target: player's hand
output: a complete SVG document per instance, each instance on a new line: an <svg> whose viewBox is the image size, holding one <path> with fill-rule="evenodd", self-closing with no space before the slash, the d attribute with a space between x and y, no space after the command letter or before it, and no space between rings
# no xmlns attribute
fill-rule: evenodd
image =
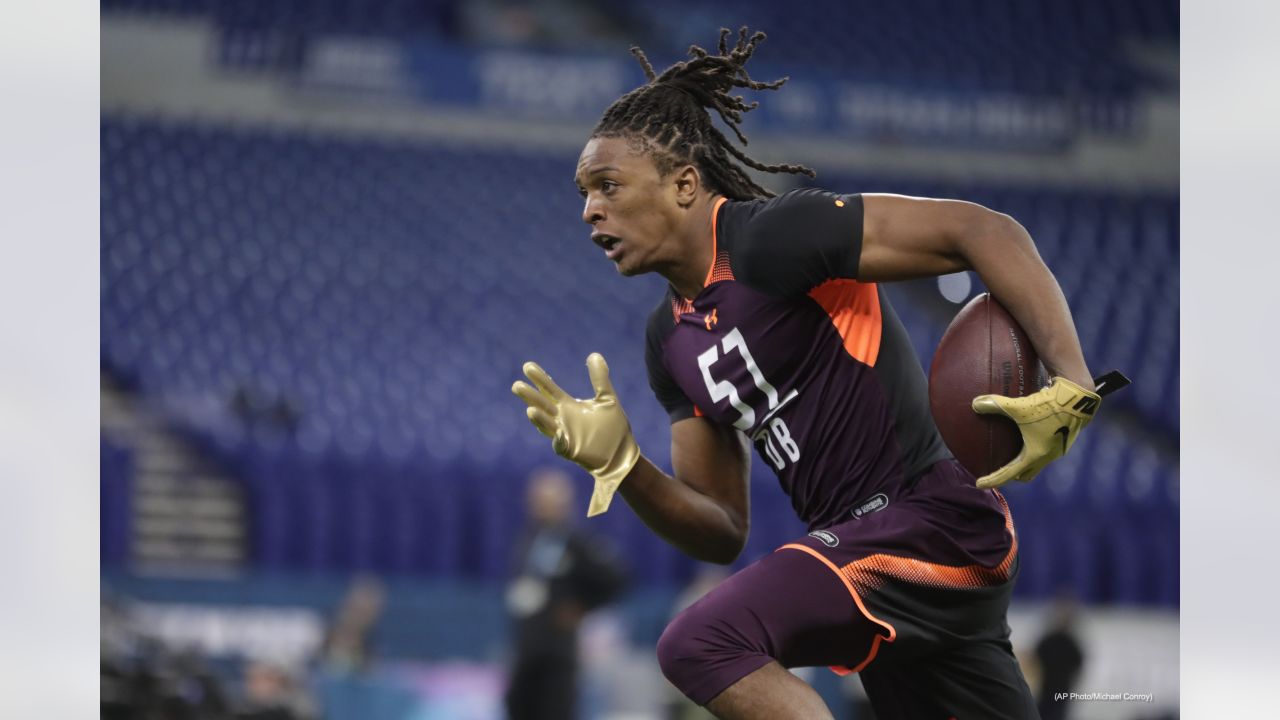
<svg viewBox="0 0 1280 720"><path fill-rule="evenodd" d="M1100 396L1062 377L1055 377L1047 387L1031 395L1019 398L996 395L982 395L973 400L972 409L979 414L999 414L1009 418L1018 424L1023 440L1023 449L1011 462L992 473L978 479L977 488L984 489L1000 487L1011 480L1030 481L1050 462L1064 455L1074 443L1081 430L1092 420L1101 400Z"/></svg>
<svg viewBox="0 0 1280 720"><path fill-rule="evenodd" d="M617 488L641 457L627 418L619 403L609 377L607 364L601 354L593 353L587 359L588 370L595 393L593 398L582 399L574 398L561 389L540 366L533 362L526 362L522 369L534 386L518 380L511 390L528 405L526 414L535 427L552 440L555 452L583 467L595 477L596 482L588 512L588 518L606 511Z"/></svg>

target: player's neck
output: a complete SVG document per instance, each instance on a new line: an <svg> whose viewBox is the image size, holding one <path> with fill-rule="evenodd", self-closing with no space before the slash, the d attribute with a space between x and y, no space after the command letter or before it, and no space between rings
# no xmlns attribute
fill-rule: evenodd
<svg viewBox="0 0 1280 720"><path fill-rule="evenodd" d="M680 245L684 255L666 271L662 273L680 296L686 299L694 299L705 286L705 282L714 259L714 212L720 195L710 195L700 200L695 208L690 211L691 216L684 237L680 238Z"/></svg>

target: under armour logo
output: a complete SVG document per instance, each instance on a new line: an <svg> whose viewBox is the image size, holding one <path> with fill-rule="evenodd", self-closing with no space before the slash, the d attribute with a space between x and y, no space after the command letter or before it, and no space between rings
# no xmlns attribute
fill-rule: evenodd
<svg viewBox="0 0 1280 720"><path fill-rule="evenodd" d="M707 330L711 331L714 326L718 323L717 313L717 309L713 308L710 313L704 316L704 324Z"/></svg>

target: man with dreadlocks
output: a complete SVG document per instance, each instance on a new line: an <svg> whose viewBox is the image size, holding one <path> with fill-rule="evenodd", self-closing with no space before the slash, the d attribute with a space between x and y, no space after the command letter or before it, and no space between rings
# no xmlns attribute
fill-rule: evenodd
<svg viewBox="0 0 1280 720"><path fill-rule="evenodd" d="M1009 217L966 202L801 189L776 197L752 181L742 166L766 172L815 174L800 165L765 165L746 156L711 124L712 109L745 145L739 123L750 106L731 89L777 89L785 81L756 82L743 69L763 35L742 30L731 48L722 29L718 56L694 46L690 58L657 75L640 49L633 49L649 80L608 107L581 154L576 176L594 241L625 276L657 271L670 287L648 321L646 357L652 388L671 418L673 476L642 457L598 353L586 360L596 396L575 400L533 362L523 367L532 384L513 385L535 427L553 439L554 451L586 468L597 480L588 515L603 513L617 490L653 531L694 558L728 565L742 552L748 532L748 440L774 470L810 533L739 571L672 621L657 646L662 671L678 689L722 718L831 718L817 693L785 668L828 665L840 672L858 672L880 720L891 718L1033 718L1036 708L1011 650L1005 616L1018 561L1013 520L996 487L1011 479L1027 480L1070 445L1089 418L1071 409L1080 397L1097 399L1066 302L1024 228ZM1054 379L1051 387L1014 403L997 395L979 398L975 410L1004 413L1020 424L1025 439L1043 431L1045 418L1068 428L1066 443L1034 443L1012 464L978 481L950 456L929 414L925 378L902 325L878 283L972 269L1027 331Z"/></svg>

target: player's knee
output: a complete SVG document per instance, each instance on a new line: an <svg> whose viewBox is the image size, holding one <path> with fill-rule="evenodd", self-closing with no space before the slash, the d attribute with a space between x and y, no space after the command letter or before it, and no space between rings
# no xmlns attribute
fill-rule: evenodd
<svg viewBox="0 0 1280 720"><path fill-rule="evenodd" d="M703 631L691 608L684 611L669 623L658 640L658 665L669 682L686 694L689 680L698 676L698 666L700 661L704 659L706 650Z"/></svg>
<svg viewBox="0 0 1280 720"><path fill-rule="evenodd" d="M735 658L752 653L746 641L730 628L725 628L713 609L696 603L676 616L666 628L657 645L657 654L660 668L669 682L688 696L695 695L695 686L701 684L710 672Z"/></svg>
<svg viewBox="0 0 1280 720"><path fill-rule="evenodd" d="M680 688L679 679L689 672L688 667L691 662L696 662L697 652L697 642L690 633L686 617L688 610L684 610L667 625L657 644L656 651L659 664L664 675L675 687Z"/></svg>

